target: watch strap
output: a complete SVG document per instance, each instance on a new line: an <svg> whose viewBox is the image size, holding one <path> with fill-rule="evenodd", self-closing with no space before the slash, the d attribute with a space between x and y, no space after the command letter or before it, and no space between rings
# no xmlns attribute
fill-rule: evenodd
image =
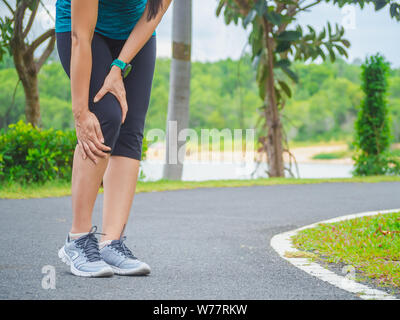
<svg viewBox="0 0 400 320"><path fill-rule="evenodd" d="M122 70L124 70L124 68L125 68L127 64L121 60L117 59L115 59L111 64L110 68L111 67L114 66L114 65L118 67Z"/></svg>

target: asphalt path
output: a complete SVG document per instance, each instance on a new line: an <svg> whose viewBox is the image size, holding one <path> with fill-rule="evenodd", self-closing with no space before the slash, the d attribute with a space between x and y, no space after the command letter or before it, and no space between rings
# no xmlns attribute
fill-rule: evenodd
<svg viewBox="0 0 400 320"><path fill-rule="evenodd" d="M335 183L246 187L240 188L213 188L136 194L129 223L126 229L127 243L135 254L152 267L152 275L145 277L84 278L72 276L68 267L59 260L56 252L62 246L71 223L71 197L21 200L0 200L0 299L358 299L354 295L330 285L307 274L280 258L269 244L271 237L279 233L326 219L363 211L400 208L400 182L366 183ZM55 271L55 289L43 289L42 284L44 266L53 266ZM103 195L98 195L94 212L94 223L101 227L101 212Z"/></svg>

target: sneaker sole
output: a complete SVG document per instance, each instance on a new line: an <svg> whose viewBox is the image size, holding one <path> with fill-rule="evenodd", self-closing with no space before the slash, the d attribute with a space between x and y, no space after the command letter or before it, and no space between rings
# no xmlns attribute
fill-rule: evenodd
<svg viewBox="0 0 400 320"><path fill-rule="evenodd" d="M96 272L89 272L78 270L74 265L70 258L66 253L64 249L64 247L63 247L58 251L58 255L61 260L70 267L70 269L71 273L77 276L86 277L109 277L113 275L114 273L111 267L106 267Z"/></svg>
<svg viewBox="0 0 400 320"><path fill-rule="evenodd" d="M110 266L115 274L125 276L145 276L149 274L150 274L151 270L149 266L148 265L143 263L139 268L131 269L123 269L113 266L110 265Z"/></svg>

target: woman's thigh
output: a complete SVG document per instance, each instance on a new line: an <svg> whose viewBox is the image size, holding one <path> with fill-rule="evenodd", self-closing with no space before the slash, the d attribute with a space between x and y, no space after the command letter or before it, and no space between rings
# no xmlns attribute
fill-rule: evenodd
<svg viewBox="0 0 400 320"><path fill-rule="evenodd" d="M107 75L108 75L113 58L109 47L104 38L95 32L92 42L92 67L89 90L89 99L88 104L89 110L95 114L99 120L105 141L105 144L113 148L119 133L121 123L122 115L121 109L118 101L115 96L108 92L99 102L95 103L93 101L94 97L101 88ZM66 73L70 77L71 43L71 32L65 32L63 33L57 33L57 46L61 62Z"/></svg>
<svg viewBox="0 0 400 320"><path fill-rule="evenodd" d="M149 104L156 59L156 37L152 36L131 62L133 69L124 81L128 106L128 110L125 122L121 125L120 133L113 151L111 155L117 155L124 156L140 160L141 154L143 135L145 120Z"/></svg>

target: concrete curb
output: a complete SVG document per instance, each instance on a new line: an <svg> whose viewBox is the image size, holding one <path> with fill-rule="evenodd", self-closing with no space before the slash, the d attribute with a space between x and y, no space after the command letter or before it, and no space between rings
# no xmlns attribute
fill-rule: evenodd
<svg viewBox="0 0 400 320"><path fill-rule="evenodd" d="M351 272L343 276L337 274L323 267L319 264L311 261L307 258L294 258L285 256L285 252L295 253L300 251L293 246L291 239L292 236L296 235L299 231L315 227L321 223L332 223L362 217L399 211L400 209L389 209L391 210L386 210L363 212L339 217L332 219L322 221L293 230L276 235L271 239L270 244L275 251L283 258L295 266L311 275L316 277L323 281L327 282L339 288L360 296L360 298L367 300L400 300L395 297L381 290L374 289L364 284L359 283L353 280L351 274L352 271L350 266L346 272Z"/></svg>

